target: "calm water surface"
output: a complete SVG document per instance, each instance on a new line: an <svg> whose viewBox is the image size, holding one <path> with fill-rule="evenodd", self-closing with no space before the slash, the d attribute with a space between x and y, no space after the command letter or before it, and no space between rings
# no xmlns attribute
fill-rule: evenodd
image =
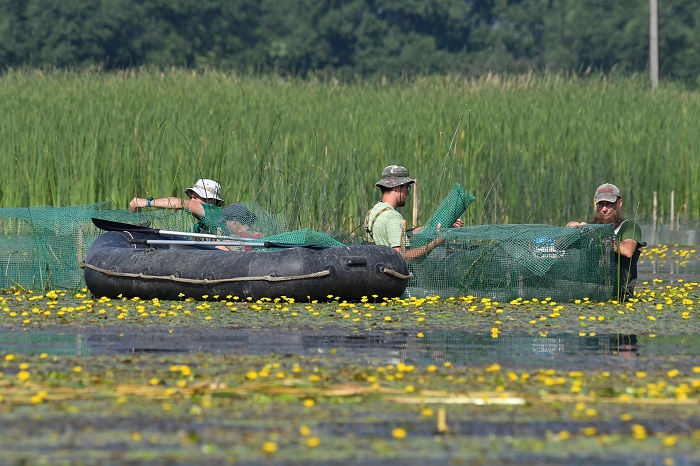
<svg viewBox="0 0 700 466"><path fill-rule="evenodd" d="M85 356L130 354L194 353L241 356L274 354L289 356L306 356L323 355L327 359L371 365L405 363L418 365L443 364L448 361L455 365L483 365L498 363L505 367L530 368L542 367L590 369L618 368L620 364L640 367L672 365L678 369L700 365L700 335L660 336L613 334L582 336L567 333L546 336L510 334L493 339L490 334L455 330L424 331L422 337L417 336L420 330L390 331L369 331L360 333L304 330L271 330L242 328L175 331L171 333L169 329L99 328L73 333L44 331L40 332L16 332L9 329L0 330L0 352L33 355L41 354Z"/></svg>

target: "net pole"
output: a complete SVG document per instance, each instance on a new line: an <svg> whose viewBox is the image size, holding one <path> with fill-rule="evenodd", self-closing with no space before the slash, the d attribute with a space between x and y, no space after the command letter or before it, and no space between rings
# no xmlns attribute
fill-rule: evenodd
<svg viewBox="0 0 700 466"><path fill-rule="evenodd" d="M401 228L402 232L401 233L401 254L405 256L406 250L406 221L402 220L401 224Z"/></svg>
<svg viewBox="0 0 700 466"><path fill-rule="evenodd" d="M418 204L419 202L417 184L417 178L414 183L413 192L413 202L412 223L412 227L415 228L418 226Z"/></svg>
<svg viewBox="0 0 700 466"><path fill-rule="evenodd" d="M82 261L83 255L83 231L82 227L79 227L77 231L77 260L79 265Z"/></svg>

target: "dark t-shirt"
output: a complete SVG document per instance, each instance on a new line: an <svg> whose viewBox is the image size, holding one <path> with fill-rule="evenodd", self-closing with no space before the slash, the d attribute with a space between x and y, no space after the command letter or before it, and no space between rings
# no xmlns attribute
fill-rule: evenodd
<svg viewBox="0 0 700 466"><path fill-rule="evenodd" d="M634 239L637 243L637 247L631 259L616 252L618 268L618 282L616 288L619 301L623 301L633 296L634 288L636 284L637 276L637 265L641 252L641 248L643 247L641 227L635 222L631 220L624 220L621 224L615 231L619 241L630 239Z"/></svg>

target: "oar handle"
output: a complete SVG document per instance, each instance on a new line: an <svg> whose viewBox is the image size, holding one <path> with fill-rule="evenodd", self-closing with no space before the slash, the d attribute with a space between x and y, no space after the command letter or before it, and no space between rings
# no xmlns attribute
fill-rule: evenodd
<svg viewBox="0 0 700 466"><path fill-rule="evenodd" d="M298 247L318 250L325 249L329 248L329 246L319 245L306 243L306 244L285 243L277 242L266 241L262 243L262 247L269 248L293 248Z"/></svg>
<svg viewBox="0 0 700 466"><path fill-rule="evenodd" d="M177 245L200 246L217 246L221 245L226 246L242 246L246 245L251 246L262 246L262 243L250 243L238 241L200 241L182 240L160 239L145 239L136 238L128 240L130 243L135 244L160 245Z"/></svg>
<svg viewBox="0 0 700 466"><path fill-rule="evenodd" d="M200 246L245 246L271 248L292 248L299 247L313 249L326 249L328 246L317 245L313 244L300 244L266 241L262 242L258 241L203 241L177 240L165 240L143 239L130 239L129 242L133 244L159 245L185 245L197 247Z"/></svg>

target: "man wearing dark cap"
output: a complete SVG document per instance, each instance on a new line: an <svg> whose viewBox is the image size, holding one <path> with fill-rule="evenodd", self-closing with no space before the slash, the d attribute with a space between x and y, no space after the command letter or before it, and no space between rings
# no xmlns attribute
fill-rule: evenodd
<svg viewBox="0 0 700 466"><path fill-rule="evenodd" d="M254 229L254 226L258 220L256 215L242 202L235 202L226 206L222 212L222 216L225 221L226 228L230 234L239 238L259 239L263 237L262 233ZM248 246L244 247L240 246L229 246L228 250L251 250L252 248Z"/></svg>
<svg viewBox="0 0 700 466"><path fill-rule="evenodd" d="M423 246L411 249L406 234L405 221L403 217L396 209L404 206L415 180L410 177L408 171L405 167L397 165L388 165L382 172L381 179L374 184L381 190L381 200L367 213L365 221L365 230L369 240L376 244L390 246L402 254L406 260L412 260L426 255L441 243L442 239L436 238ZM453 226L458 227L463 226L463 222L458 219Z"/></svg>
<svg viewBox="0 0 700 466"><path fill-rule="evenodd" d="M618 276L619 282L617 288L619 301L623 301L633 296L637 278L637 264L642 248L647 244L642 242L642 234L640 226L633 220L625 219L622 215L622 209L623 202L620 191L614 184L606 183L597 188L594 197L595 208L594 217L589 223L594 224L612 224L618 239L615 249L618 265ZM586 224L586 222L579 222L574 221L567 223L568 228Z"/></svg>
<svg viewBox="0 0 700 466"><path fill-rule="evenodd" d="M243 202L235 202L226 206L222 211L222 215L227 222L231 221L236 222L235 226L239 225L251 227L257 222L257 216L249 210L249 209ZM231 233L231 228L228 229ZM235 230L239 228L234 228Z"/></svg>

